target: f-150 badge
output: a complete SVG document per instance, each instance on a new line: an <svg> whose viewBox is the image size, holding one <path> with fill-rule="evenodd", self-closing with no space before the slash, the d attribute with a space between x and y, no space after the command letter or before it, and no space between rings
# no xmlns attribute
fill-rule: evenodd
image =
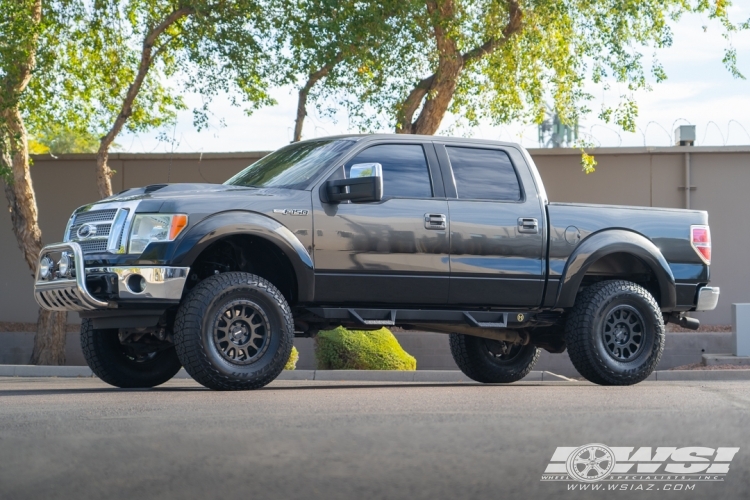
<svg viewBox="0 0 750 500"><path fill-rule="evenodd" d="M304 209L274 209L273 212L275 213L287 215L300 216L307 216L309 212L308 210Z"/></svg>

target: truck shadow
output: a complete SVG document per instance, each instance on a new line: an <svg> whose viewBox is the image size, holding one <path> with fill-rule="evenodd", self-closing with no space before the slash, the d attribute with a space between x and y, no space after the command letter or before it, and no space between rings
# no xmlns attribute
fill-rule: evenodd
<svg viewBox="0 0 750 500"><path fill-rule="evenodd" d="M548 387L553 384L538 382L531 382L508 384L487 384L463 382L457 383L430 383L408 382L396 382L392 383L360 384L345 383L338 385L319 384L313 385L295 385L267 387L252 391L214 391L198 385L191 387L159 387L144 389L124 389L106 386L99 388L24 388L0 390L0 397L18 397L56 395L71 395L129 393L169 393L192 392L213 392L230 395L245 394L250 395L260 392L264 393L278 391L312 391L349 390L386 389L409 390L431 388L462 387L484 387L488 389L502 387L510 390L522 387Z"/></svg>

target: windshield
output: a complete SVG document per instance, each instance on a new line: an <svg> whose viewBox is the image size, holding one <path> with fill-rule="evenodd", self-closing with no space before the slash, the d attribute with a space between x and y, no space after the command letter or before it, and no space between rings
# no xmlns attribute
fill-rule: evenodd
<svg viewBox="0 0 750 500"><path fill-rule="evenodd" d="M319 140L292 144L274 152L254 163L225 182L226 185L232 185L250 187L272 187L298 189L305 188L309 182L323 169L329 166L332 161L353 146L355 142L350 140Z"/></svg>

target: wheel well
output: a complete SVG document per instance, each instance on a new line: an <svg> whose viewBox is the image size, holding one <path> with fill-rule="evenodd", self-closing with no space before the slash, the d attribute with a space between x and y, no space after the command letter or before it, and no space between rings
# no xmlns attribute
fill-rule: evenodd
<svg viewBox="0 0 750 500"><path fill-rule="evenodd" d="M221 239L213 243L203 250L192 264L186 288L188 290L204 279L218 273L234 271L248 272L259 276L267 280L279 289L289 303L294 304L297 299L297 281L293 266L284 252L273 243L261 237L246 235L232 235Z"/></svg>
<svg viewBox="0 0 750 500"><path fill-rule="evenodd" d="M598 282L615 279L625 279L636 283L642 286L653 295L657 302L661 305L660 288L658 279L652 269L641 259L629 253L618 252L604 256L589 266L579 288L578 294L587 287Z"/></svg>

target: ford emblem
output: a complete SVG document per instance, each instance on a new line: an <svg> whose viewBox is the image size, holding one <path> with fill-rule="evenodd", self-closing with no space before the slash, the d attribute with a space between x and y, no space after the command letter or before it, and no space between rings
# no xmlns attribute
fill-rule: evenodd
<svg viewBox="0 0 750 500"><path fill-rule="evenodd" d="M85 239L96 235L97 229L95 225L85 224L80 227L77 231L77 236L81 239Z"/></svg>

